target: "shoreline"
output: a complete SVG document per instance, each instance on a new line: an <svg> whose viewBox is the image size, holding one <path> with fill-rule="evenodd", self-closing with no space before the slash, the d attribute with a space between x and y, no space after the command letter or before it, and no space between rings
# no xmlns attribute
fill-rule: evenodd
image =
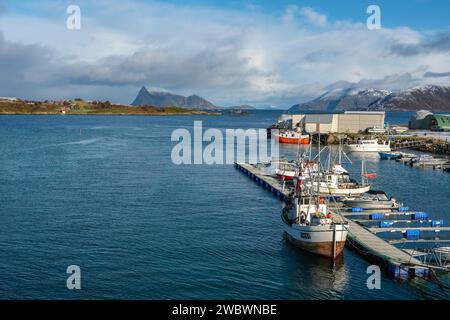
<svg viewBox="0 0 450 320"><path fill-rule="evenodd" d="M93 112L91 113L87 112L81 113L69 113L63 114L59 112L0 112L0 116L23 115L51 116L178 116L176 115L183 116L190 116L201 115L214 116L218 116L223 115L219 112L198 111L200 112L184 112L176 113L178 112L158 113L107 113L108 112L102 113Z"/></svg>
<svg viewBox="0 0 450 320"><path fill-rule="evenodd" d="M383 140L391 139L391 142L393 146L406 142L421 142L425 144L421 146L404 148L432 154L448 156L450 155L450 139L446 140L441 137L436 137L436 132L419 132L411 131L411 132L399 135L374 134L360 133L352 133L330 134L322 136L322 143L330 145L336 145L340 143L338 137L340 136L348 143L354 143L358 140L374 139ZM450 132L448 137L450 138Z"/></svg>

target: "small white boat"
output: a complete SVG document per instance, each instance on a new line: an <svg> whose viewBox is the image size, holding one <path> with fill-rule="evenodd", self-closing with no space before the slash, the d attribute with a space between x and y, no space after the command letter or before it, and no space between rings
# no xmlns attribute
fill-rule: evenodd
<svg viewBox="0 0 450 320"><path fill-rule="evenodd" d="M409 165L417 167L417 166L422 167L441 167L445 165L448 161L447 159L441 158L434 158L433 156L427 155L421 155L420 157L414 158L410 160Z"/></svg>
<svg viewBox="0 0 450 320"><path fill-rule="evenodd" d="M408 131L409 129L408 127L402 126L395 126L390 129L392 130L396 133L404 133Z"/></svg>
<svg viewBox="0 0 450 320"><path fill-rule="evenodd" d="M370 190L370 185L360 184L350 178L348 174L337 174L329 172L326 172L321 175L318 189L320 194L324 195L337 196L358 196L364 194ZM318 182L314 181L315 182L308 182L305 184L309 187L317 188Z"/></svg>
<svg viewBox="0 0 450 320"><path fill-rule="evenodd" d="M335 259L342 253L346 241L348 225L332 220L332 214L328 209L324 199L311 196L302 196L294 199L294 204L285 208L282 214L282 220L284 223L284 231L288 240L294 245L299 248L328 258Z"/></svg>
<svg viewBox="0 0 450 320"><path fill-rule="evenodd" d="M382 134L387 132L387 130L383 128L377 127L371 127L373 128L368 128L366 131L369 133L377 133Z"/></svg>
<svg viewBox="0 0 450 320"><path fill-rule="evenodd" d="M391 150L390 143L390 139L389 141L379 145L378 140L359 140L357 143L353 144L349 144L345 146L349 152L390 152Z"/></svg>
<svg viewBox="0 0 450 320"><path fill-rule="evenodd" d="M369 191L360 197L347 197L341 200L346 206L353 208L361 208L367 210L387 210L398 209L402 204L398 203L396 199L392 197L389 199L385 192L378 190L372 190L374 191Z"/></svg>

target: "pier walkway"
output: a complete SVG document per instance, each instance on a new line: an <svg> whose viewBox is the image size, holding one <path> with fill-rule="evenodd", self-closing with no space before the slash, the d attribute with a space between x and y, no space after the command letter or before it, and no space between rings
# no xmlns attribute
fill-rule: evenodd
<svg viewBox="0 0 450 320"><path fill-rule="evenodd" d="M393 233L394 232L400 232L404 233L408 230L415 230L424 231L435 232L435 233L439 232L443 232L450 231L450 227L399 227L395 228L369 228L370 231L374 233L389 232Z"/></svg>

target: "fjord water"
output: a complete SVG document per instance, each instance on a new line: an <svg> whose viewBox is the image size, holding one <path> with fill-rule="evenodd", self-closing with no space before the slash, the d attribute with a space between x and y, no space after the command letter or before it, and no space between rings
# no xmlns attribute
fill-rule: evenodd
<svg viewBox="0 0 450 320"><path fill-rule="evenodd" d="M174 165L171 161L172 142L170 133L177 128L192 129L194 120L203 120L203 128L265 128L275 120L279 111L257 111L248 116L185 116L163 117L125 116L0 116L0 299L70 299L74 298L161 299L402 299L449 298L449 293L422 280L398 282L382 274L381 290L368 290L366 284L368 262L352 251L345 249L343 257L333 265L328 260L297 250L283 239L280 201L241 174L231 165ZM438 171L414 169L391 161L380 161L377 156L368 159L368 170L376 170L379 177L373 183L413 208L449 220L450 175ZM67 290L66 285L66 267L77 264L81 269L81 290ZM350 170L358 175L360 162L354 156L355 164ZM296 149L288 146L281 152L295 156ZM408 120L394 115L400 124Z"/></svg>

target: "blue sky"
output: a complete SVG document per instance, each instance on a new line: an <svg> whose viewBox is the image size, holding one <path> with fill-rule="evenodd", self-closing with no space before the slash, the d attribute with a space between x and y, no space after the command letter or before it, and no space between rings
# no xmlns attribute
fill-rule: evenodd
<svg viewBox="0 0 450 320"><path fill-rule="evenodd" d="M404 26L408 26L418 29L427 30L431 29L448 28L450 15L450 1L442 0L377 0L373 1L357 0L334 0L336 1L324 0L321 1L313 0L291 1L287 0L263 0L245 1L195 0L187 1L179 0L171 0L170 3L185 5L204 5L216 7L223 7L234 10L241 10L249 5L258 6L261 11L281 14L285 10L286 6L295 5L310 7L317 9L317 11L326 13L331 20L349 20L358 21L366 19L365 9L372 4L376 4L383 8L383 22L387 27Z"/></svg>
<svg viewBox="0 0 450 320"><path fill-rule="evenodd" d="M199 94L220 105L251 104L261 107L273 106L284 107L313 98L333 88L346 87L371 87L396 90L427 84L449 85L450 81L450 1L438 0L384 1L290 1L286 0L256 1L171 0L167 1L120 0L22 1L0 0L0 96L16 96L33 99L57 99L81 97L88 99L106 99L123 103L130 103L141 86L185 94ZM77 4L81 7L82 30L71 31L66 29L67 9L68 4ZM366 26L367 8L371 3L380 6L382 29L369 31Z"/></svg>

